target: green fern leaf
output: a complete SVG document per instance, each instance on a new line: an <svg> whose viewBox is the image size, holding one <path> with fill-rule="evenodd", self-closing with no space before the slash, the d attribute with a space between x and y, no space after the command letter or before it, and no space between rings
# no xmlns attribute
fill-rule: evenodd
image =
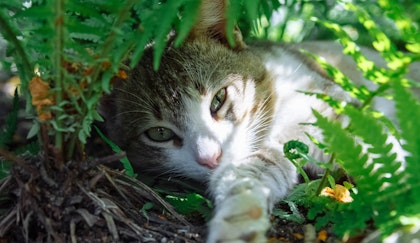
<svg viewBox="0 0 420 243"><path fill-rule="evenodd" d="M356 85L346 76L337 68L321 58L306 51L302 50L303 53L307 55L311 58L315 60L327 73L334 81L336 83L341 86L343 90L348 91L350 95L357 98L362 103L367 100L370 95L371 92L364 86L356 87Z"/></svg>
<svg viewBox="0 0 420 243"><path fill-rule="evenodd" d="M342 128L340 123L335 121L329 121L324 117L314 110L313 112L316 118L317 118L316 125L322 129L324 137L324 142L327 146L329 148L330 152L335 154L337 159L341 166L348 169L352 170L356 167L350 167L347 165L360 165L362 166L366 164L367 160L366 156L362 156L362 149L361 145L358 145L354 137L353 137L347 132ZM349 175L353 175L352 171L348 171Z"/></svg>
<svg viewBox="0 0 420 243"><path fill-rule="evenodd" d="M53 15L53 9L50 5L46 4L44 5L40 5L32 6L29 8L25 8L21 11L17 12L13 15L13 18L18 19L26 18L31 19L39 19L44 20L49 17ZM22 5L21 8L22 10Z"/></svg>
<svg viewBox="0 0 420 243"><path fill-rule="evenodd" d="M315 18L313 20L321 24L330 30L334 32L334 33L338 38L343 47L343 53L348 55L352 57L356 63L359 70L361 70L364 76L367 80L371 80L378 84L383 84L389 82L389 75L387 75L387 71L385 69L376 67L373 61L369 60L363 54L360 49L348 35L346 31L338 24L322 20Z"/></svg>
<svg viewBox="0 0 420 243"><path fill-rule="evenodd" d="M368 113L366 113L351 106L346 106L344 113L351 118L351 132L356 135L362 139L364 143L369 144L368 152L371 154L377 154L373 160L374 162L383 164L384 165L389 165L384 161L389 161L391 164L395 159L395 155L391 154L392 144L389 143L389 134L385 132L384 125L378 122L376 118ZM400 164L398 162L397 167L399 168Z"/></svg>
<svg viewBox="0 0 420 243"><path fill-rule="evenodd" d="M130 59L130 67L133 68L137 65L142 56L144 52L145 47L150 41L153 35L152 31L144 30L136 34L137 36L137 41Z"/></svg>
<svg viewBox="0 0 420 243"><path fill-rule="evenodd" d="M17 149L13 152L17 155L23 155L27 153L29 153L29 155L36 155L39 153L40 149L40 145L38 141L36 140L37 141L30 142L24 145L24 146Z"/></svg>
<svg viewBox="0 0 420 243"><path fill-rule="evenodd" d="M198 16L199 12L200 1L186 1L185 4L181 10L181 18L177 27L177 36L175 42L175 46L177 46L181 45L182 41L188 36L190 30L193 26L195 23Z"/></svg>
<svg viewBox="0 0 420 243"><path fill-rule="evenodd" d="M88 18L88 19L92 19L99 20L102 24L94 22L98 25L102 27L105 23L109 23L105 17L99 12L100 8L95 8L95 5L91 4L84 4L84 0L74 0L66 2L66 6L68 10L69 11L75 13L79 16L89 17Z"/></svg>
<svg viewBox="0 0 420 243"><path fill-rule="evenodd" d="M73 38L92 41L97 43L100 39L101 40L104 35L102 34L108 32L108 30L104 27L106 26L104 22L102 22L98 19L96 19L90 18L85 21L80 21L80 19L76 18L68 18L67 22L66 23L66 28L68 29L69 35L72 39Z"/></svg>
<svg viewBox="0 0 420 243"><path fill-rule="evenodd" d="M178 14L178 9L184 4L185 0L169 0L164 4L162 4L160 8L156 11L154 16L151 16L154 24L159 24L159 28L157 30L155 37L154 54L153 52L154 58L154 69L158 70L161 54L162 56L166 43L167 36L173 26ZM157 16L166 16L159 21L156 21Z"/></svg>
<svg viewBox="0 0 420 243"><path fill-rule="evenodd" d="M247 18L250 20L256 20L258 17L258 12L260 1L244 1L244 6L247 14Z"/></svg>
<svg viewBox="0 0 420 243"><path fill-rule="evenodd" d="M405 157L406 162L406 166L405 170L412 173L409 173L408 183L414 185L418 188L420 188L418 177L417 173L413 173L420 171L420 126L417 124L420 119L420 105L418 100L405 88L403 86L400 81L394 81L394 98L396 106L396 115L399 121L400 126L401 130L401 137L404 142L402 147L410 154ZM420 202L420 194L417 193L418 202Z"/></svg>
<svg viewBox="0 0 420 243"><path fill-rule="evenodd" d="M235 26L240 16L241 11L241 7L242 1L240 0L231 0L227 6L225 16L228 16L226 26L226 31L227 39L230 45L233 46L235 45L234 34Z"/></svg>

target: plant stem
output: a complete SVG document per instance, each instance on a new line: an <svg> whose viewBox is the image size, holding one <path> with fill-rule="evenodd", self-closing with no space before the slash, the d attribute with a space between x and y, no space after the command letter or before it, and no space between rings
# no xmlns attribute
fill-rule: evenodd
<svg viewBox="0 0 420 243"><path fill-rule="evenodd" d="M322 190L325 186L328 179L328 177L330 174L330 169L327 168L325 172L317 189L316 193L317 197L321 192ZM335 154L333 153L330 158L328 162L331 165L333 165L335 158Z"/></svg>
<svg viewBox="0 0 420 243"><path fill-rule="evenodd" d="M13 29L11 25L8 23L7 19L4 15L3 11L0 11L0 25L2 28L1 27L0 31L6 39L12 43L16 49L16 51L15 60L19 58L22 62L22 64L23 70L20 70L20 75L22 78L22 83L25 87L26 86L30 79L29 75L33 72L33 68L24 49L21 44L19 40L17 39L16 34Z"/></svg>
<svg viewBox="0 0 420 243"><path fill-rule="evenodd" d="M55 75L54 76L54 86L55 93L56 105L60 106L63 100L63 93L64 75L62 66L64 46L64 10L65 0L55 0L55 13L54 26L55 30L54 47L54 55L53 63ZM59 130L63 127L63 123L61 118L63 114L63 110L59 108L56 112L55 117L56 122L59 129L55 131L55 146L58 151L58 155L62 158L67 158L67 156L63 156L63 148L64 140L63 142L64 133ZM67 151L68 153L72 153L72 151Z"/></svg>

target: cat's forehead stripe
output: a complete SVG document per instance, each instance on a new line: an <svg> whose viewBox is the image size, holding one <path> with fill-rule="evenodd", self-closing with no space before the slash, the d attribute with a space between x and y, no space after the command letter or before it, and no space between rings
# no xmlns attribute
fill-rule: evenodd
<svg viewBox="0 0 420 243"><path fill-rule="evenodd" d="M204 96L207 95L207 91L208 92L206 87L200 82L195 82L195 87L197 91L198 89L199 94Z"/></svg>
<svg viewBox="0 0 420 243"><path fill-rule="evenodd" d="M152 110L153 115L154 115L157 120L162 120L163 118L161 108L157 105L153 105Z"/></svg>

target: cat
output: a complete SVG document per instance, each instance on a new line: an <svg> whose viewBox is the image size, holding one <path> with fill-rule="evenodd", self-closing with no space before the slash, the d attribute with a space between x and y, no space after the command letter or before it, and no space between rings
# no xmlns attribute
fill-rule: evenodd
<svg viewBox="0 0 420 243"><path fill-rule="evenodd" d="M317 98L296 91L301 90L328 94L336 99L349 103L358 103L332 81L316 64L297 50L301 48L320 54L355 80L364 80L351 59L341 54L341 48L338 44L318 42L289 45L261 42L247 44L243 42L240 30L234 29L235 46L228 45L225 29L225 4L223 0L203 0L200 10L200 16L184 44L179 49L170 45L165 49L158 71L153 70L152 48L146 48L141 62L128 73L128 79L117 84L110 95L104 98L100 112L107 122L109 136L123 149L138 172L166 174L193 179L206 184L208 191L215 203L215 213L209 224L208 242L264 242L266 232L269 227L269 215L274 203L283 198L298 181L296 169L283 155L283 144L291 140L298 140L307 143L311 156L326 162L328 158L311 142L305 133L309 133L316 138L323 139L320 130L310 124L315 122L312 108L331 119L341 119L330 106ZM377 102L377 107L388 106L385 100Z"/></svg>

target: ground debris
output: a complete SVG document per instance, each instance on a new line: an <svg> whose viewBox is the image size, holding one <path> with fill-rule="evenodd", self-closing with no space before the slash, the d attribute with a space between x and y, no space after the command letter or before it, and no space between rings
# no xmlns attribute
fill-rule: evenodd
<svg viewBox="0 0 420 243"><path fill-rule="evenodd" d="M0 192L0 209L2 213L0 219L0 237L10 242L134 242L203 242L203 227L193 226L164 201L151 189L137 180L130 178L118 171L103 166L85 167L86 163L69 162L60 170L52 166L45 166L46 159L42 156L38 157L20 158L25 161L25 167L15 166L10 170L10 175L1 181ZM155 207L147 212L147 218L141 210L145 203L152 203ZM165 217L159 217L163 212Z"/></svg>

